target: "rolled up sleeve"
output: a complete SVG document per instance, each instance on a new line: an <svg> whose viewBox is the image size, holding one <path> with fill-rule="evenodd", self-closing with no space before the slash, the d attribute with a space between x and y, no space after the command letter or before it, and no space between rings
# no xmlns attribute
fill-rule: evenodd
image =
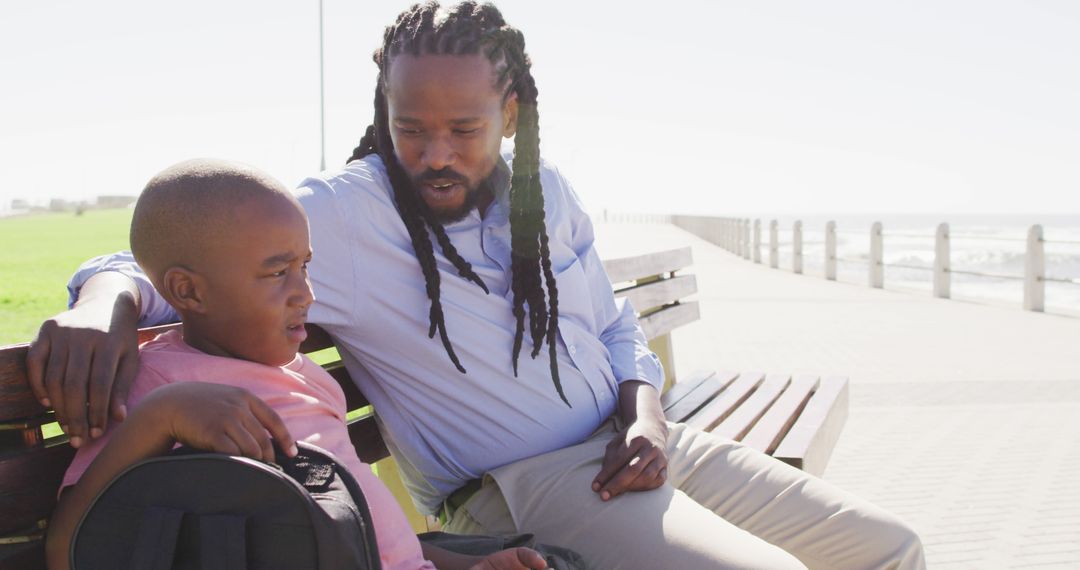
<svg viewBox="0 0 1080 570"><path fill-rule="evenodd" d="M160 295L138 265L130 251L122 251L93 258L85 262L78 268L69 281L67 287L69 295L68 308L72 307L78 299L82 287L92 276L105 271L115 271L127 276L136 283L140 294L140 318L138 324L139 328L176 322L180 320L179 315Z"/></svg>

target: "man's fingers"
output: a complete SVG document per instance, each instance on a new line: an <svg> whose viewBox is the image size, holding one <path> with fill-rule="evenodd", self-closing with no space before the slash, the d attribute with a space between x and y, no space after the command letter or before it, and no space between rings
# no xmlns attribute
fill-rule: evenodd
<svg viewBox="0 0 1080 570"><path fill-rule="evenodd" d="M54 409L56 419L66 431L67 427L66 410L64 406L63 386L68 352L54 349L50 351L43 374L44 384L48 397Z"/></svg>
<svg viewBox="0 0 1080 570"><path fill-rule="evenodd" d="M63 406L71 445L78 448L86 439L89 429L86 422L87 401L87 384L89 372L90 356L83 347L73 347L68 357L64 374L63 387Z"/></svg>
<svg viewBox="0 0 1080 570"><path fill-rule="evenodd" d="M87 416L90 438L97 438L102 434L107 425L107 417L110 394L117 367L117 356L106 351L99 351L93 355L93 362L90 368L89 384L87 394L88 399Z"/></svg>
<svg viewBox="0 0 1080 570"><path fill-rule="evenodd" d="M641 485L640 490L645 490L655 488L661 485L667 477L661 474L666 474L666 465L657 457L644 468L637 480Z"/></svg>
<svg viewBox="0 0 1080 570"><path fill-rule="evenodd" d="M263 401L257 397L251 396L252 401L250 406L251 410L255 417L277 442L279 446L285 453L288 457L294 457L298 452L295 441L278 414ZM271 452L271 460L273 455Z"/></svg>
<svg viewBox="0 0 1080 570"><path fill-rule="evenodd" d="M31 344L27 354L26 362L28 382L35 397L42 405L47 407L51 405L45 385L44 378L44 372L49 356L51 343L47 334L42 330Z"/></svg>
<svg viewBox="0 0 1080 570"><path fill-rule="evenodd" d="M633 457L605 484L601 488L599 492L602 500L609 500L629 490L636 490L650 488L643 486L646 481L640 479L642 475L657 458L658 453L654 448Z"/></svg>
<svg viewBox="0 0 1080 570"><path fill-rule="evenodd" d="M112 418L117 421L123 421L126 417L127 411L126 404L128 395L138 369L138 353L130 353L120 357L110 399L110 413Z"/></svg>
<svg viewBox="0 0 1080 570"><path fill-rule="evenodd" d="M594 479L592 486L594 491L598 491L608 483L612 477L616 475L630 460L636 454L642 445L640 444L627 445L622 441L621 436L612 441L619 441L619 446L614 446L609 443L606 451L601 470Z"/></svg>

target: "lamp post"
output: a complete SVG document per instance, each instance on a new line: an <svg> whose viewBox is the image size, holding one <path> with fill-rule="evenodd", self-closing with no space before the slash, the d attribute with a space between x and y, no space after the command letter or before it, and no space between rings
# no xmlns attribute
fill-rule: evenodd
<svg viewBox="0 0 1080 570"><path fill-rule="evenodd" d="M319 0L319 61L320 83L320 171L324 171L326 167L325 154L325 98L324 75L324 48L323 15L323 0Z"/></svg>

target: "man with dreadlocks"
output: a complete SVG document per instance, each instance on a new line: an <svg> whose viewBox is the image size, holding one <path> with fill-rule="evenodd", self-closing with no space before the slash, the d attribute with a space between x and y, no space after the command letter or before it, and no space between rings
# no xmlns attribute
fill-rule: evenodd
<svg viewBox="0 0 1080 570"><path fill-rule="evenodd" d="M444 10L434 3L412 6L388 28L374 59L379 69L372 123L345 168L307 179L296 193L312 222L310 274L317 300L308 317L331 333L351 374L378 411L384 434L420 511L444 514L448 531L493 534L531 532L544 542L572 547L598 568L922 568L922 546L913 531L891 515L820 480L734 442L664 420L658 394L663 375L628 305L616 303L594 247L591 224L575 194L556 169L539 158L537 92L521 32L506 23L494 5L465 2ZM43 326L29 370L37 395L51 400L69 434L96 436L123 397L132 365L134 313L141 313L144 326L172 317L128 258L119 255L91 261L76 274L70 287L79 304ZM88 359L79 346L96 346L93 373L72 368ZM513 137L513 154L501 155L501 139Z"/></svg>

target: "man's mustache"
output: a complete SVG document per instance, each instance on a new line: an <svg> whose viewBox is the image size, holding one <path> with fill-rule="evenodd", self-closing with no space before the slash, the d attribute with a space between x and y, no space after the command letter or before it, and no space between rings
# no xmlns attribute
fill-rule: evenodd
<svg viewBox="0 0 1080 570"><path fill-rule="evenodd" d="M427 169L416 178L416 182L424 183L441 180L464 184L467 180L465 176L457 172L448 166L439 170Z"/></svg>

